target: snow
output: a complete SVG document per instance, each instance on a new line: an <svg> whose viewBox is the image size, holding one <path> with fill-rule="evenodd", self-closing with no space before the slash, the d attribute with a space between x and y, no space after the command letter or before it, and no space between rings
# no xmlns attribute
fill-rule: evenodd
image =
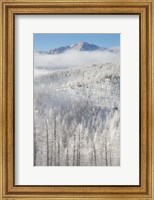
<svg viewBox="0 0 154 200"><path fill-rule="evenodd" d="M92 52L74 52L66 52L62 54L54 55L40 55L36 54L34 57L34 110L35 138L34 145L35 149L34 160L34 165L39 166L49 165L56 166L120 166L120 75L119 52L100 52L96 51Z"/></svg>

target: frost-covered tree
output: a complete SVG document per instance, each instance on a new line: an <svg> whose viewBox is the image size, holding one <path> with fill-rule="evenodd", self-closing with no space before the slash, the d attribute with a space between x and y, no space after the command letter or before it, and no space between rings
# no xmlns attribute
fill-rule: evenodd
<svg viewBox="0 0 154 200"><path fill-rule="evenodd" d="M118 64L110 63L104 64L97 64L86 66L49 70L49 72L45 75L36 76L34 80L34 166L114 166L120 166L120 84L120 73Z"/></svg>

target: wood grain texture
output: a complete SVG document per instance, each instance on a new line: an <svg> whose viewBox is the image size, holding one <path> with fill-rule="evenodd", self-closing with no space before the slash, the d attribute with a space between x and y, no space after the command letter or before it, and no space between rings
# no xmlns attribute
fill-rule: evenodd
<svg viewBox="0 0 154 200"><path fill-rule="evenodd" d="M154 19L154 1L150 0L122 0L74 0L58 0L54 1L48 0L1 0L0 5L0 58L0 130L0 198L14 200L18 199L25 200L30 200L35 199L40 200L44 198L49 199L68 199L72 200L89 199L106 199L111 200L115 199L150 200L154 200L154 108L153 104L154 98L154 57L153 53L154 47L154 41L152 34L154 35L154 22L151 20ZM136 14L140 15L140 186L93 186L63 186L59 187L49 186L14 186L14 122L15 118L14 107L14 33L14 16L17 14Z"/></svg>

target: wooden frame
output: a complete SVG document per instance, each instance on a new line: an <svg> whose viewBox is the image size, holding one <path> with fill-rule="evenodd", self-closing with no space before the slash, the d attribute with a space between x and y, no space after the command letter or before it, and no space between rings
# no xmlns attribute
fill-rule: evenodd
<svg viewBox="0 0 154 200"><path fill-rule="evenodd" d="M154 25L152 21L152 15L154 19L154 2L151 0L101 0L74 0L59 0L55 1L45 0L1 0L0 5L1 14L0 43L0 51L1 55L0 64L0 141L0 199L39 199L47 198L50 199L123 199L145 200L154 199L154 116L154 104L152 104L154 87L154 56L152 52L154 48L154 41L152 36ZM73 14L136 14L140 16L140 182L139 186L82 186L55 186L15 186L14 181L14 120L15 116L14 111L14 48L14 16L18 14L67 14Z"/></svg>

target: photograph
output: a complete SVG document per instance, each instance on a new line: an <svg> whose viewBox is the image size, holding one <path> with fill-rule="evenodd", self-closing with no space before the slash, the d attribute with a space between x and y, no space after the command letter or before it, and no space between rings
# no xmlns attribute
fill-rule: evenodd
<svg viewBox="0 0 154 200"><path fill-rule="evenodd" d="M33 68L34 72L33 79L33 119L34 123L33 130L33 165L36 166L114 166L120 166L120 86L120 34L115 33L33 33Z"/></svg>

